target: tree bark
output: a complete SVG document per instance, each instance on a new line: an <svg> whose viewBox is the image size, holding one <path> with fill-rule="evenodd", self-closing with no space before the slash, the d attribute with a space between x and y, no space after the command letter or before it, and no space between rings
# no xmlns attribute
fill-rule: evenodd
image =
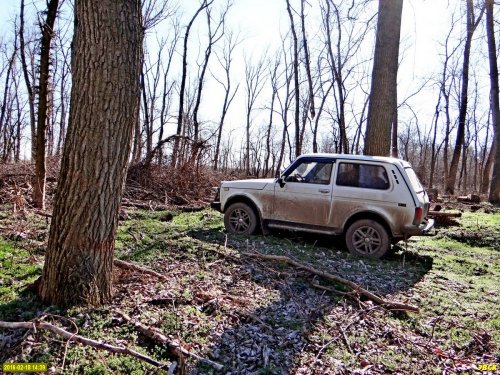
<svg viewBox="0 0 500 375"><path fill-rule="evenodd" d="M490 94L492 118L494 133L494 156L493 173L490 184L489 202L497 204L500 204L500 119L499 96L498 68L497 64L496 45L494 31L493 4L493 0L486 0L486 16L488 47L488 51L490 70L490 78L491 90Z"/></svg>
<svg viewBox="0 0 500 375"><path fill-rule="evenodd" d="M397 81L398 60L402 12L403 0L379 0L379 7L376 40L371 89L364 149L364 154L371 155L389 156L391 148L391 124L394 116Z"/></svg>
<svg viewBox="0 0 500 375"><path fill-rule="evenodd" d="M112 270L114 247L114 240L130 148L132 131L137 118L140 93L139 80L141 68L143 32L140 0L80 0L75 3L75 28L72 55L72 71L73 75L68 132L65 144L43 272L39 288L40 297L47 303L63 306L80 305L99 305L109 301L112 293Z"/></svg>

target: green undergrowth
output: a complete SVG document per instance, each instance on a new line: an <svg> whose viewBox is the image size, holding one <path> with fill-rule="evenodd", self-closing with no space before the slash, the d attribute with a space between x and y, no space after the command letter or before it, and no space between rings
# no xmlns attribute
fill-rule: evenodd
<svg viewBox="0 0 500 375"><path fill-rule="evenodd" d="M22 319L31 319L35 310L39 305L36 298L28 287L33 282L40 276L42 266L40 258L33 255L24 249L18 241L7 241L0 238L0 320L6 320L18 315Z"/></svg>

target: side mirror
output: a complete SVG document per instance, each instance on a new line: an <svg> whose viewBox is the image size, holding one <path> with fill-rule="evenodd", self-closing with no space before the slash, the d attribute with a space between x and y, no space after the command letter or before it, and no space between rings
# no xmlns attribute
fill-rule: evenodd
<svg viewBox="0 0 500 375"><path fill-rule="evenodd" d="M279 177L277 180L277 181L281 188L283 188L285 185L285 180L284 182L283 177Z"/></svg>

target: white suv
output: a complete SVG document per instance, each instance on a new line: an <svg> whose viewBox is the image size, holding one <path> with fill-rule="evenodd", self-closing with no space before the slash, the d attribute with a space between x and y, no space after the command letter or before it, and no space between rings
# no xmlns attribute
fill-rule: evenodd
<svg viewBox="0 0 500 375"><path fill-rule="evenodd" d="M379 258L386 254L392 244L414 235L423 235L433 227L434 221L426 218L429 207L429 199L417 176L408 162L396 158L361 156L340 154L311 154L299 156L277 179L254 179L223 182L217 191L212 207L224 213L224 223L228 232L236 234L252 234L261 229L266 233L269 228L277 228L335 235L344 235L347 247L352 254Z"/></svg>

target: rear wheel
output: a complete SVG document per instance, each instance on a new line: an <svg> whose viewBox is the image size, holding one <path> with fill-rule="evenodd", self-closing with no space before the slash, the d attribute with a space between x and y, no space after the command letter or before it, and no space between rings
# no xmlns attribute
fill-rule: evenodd
<svg viewBox="0 0 500 375"><path fill-rule="evenodd" d="M252 208L246 204L241 202L232 204L225 212L224 219L225 228L229 233L249 235L254 233L256 231L258 222L257 216Z"/></svg>
<svg viewBox="0 0 500 375"><path fill-rule="evenodd" d="M345 239L347 247L350 253L354 255L367 257L380 258L386 254L390 247L390 240L386 229L377 221L370 219L363 219L355 222L348 228Z"/></svg>

